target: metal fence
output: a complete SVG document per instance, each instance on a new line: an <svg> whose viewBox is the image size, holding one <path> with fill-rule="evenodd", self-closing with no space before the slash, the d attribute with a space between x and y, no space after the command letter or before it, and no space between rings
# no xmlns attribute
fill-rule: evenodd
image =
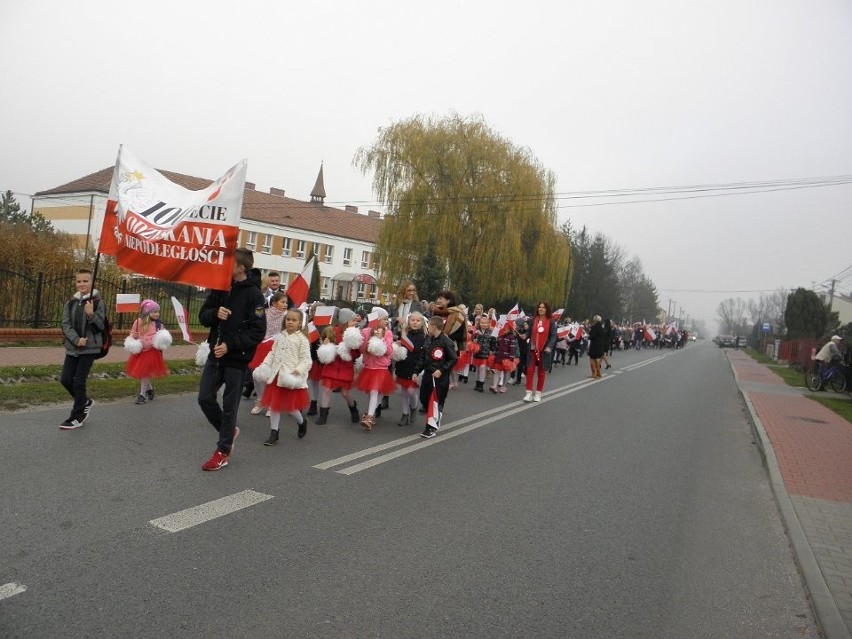
<svg viewBox="0 0 852 639"><path fill-rule="evenodd" d="M38 273L31 275L0 269L0 328L60 328L63 306L74 293L74 272L55 274ZM171 299L173 295L183 306L190 328L201 329L197 316L207 294L207 289L139 276L111 280L98 277L95 286L106 305L108 315L117 329L129 329L138 313L115 313L116 293L139 293L142 299L153 299L161 306L161 319L167 327L176 329L178 325Z"/></svg>

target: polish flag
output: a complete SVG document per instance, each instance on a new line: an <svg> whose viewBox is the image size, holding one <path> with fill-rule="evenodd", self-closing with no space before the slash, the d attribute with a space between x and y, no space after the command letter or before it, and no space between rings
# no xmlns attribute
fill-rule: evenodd
<svg viewBox="0 0 852 639"><path fill-rule="evenodd" d="M578 340L582 338L584 334L584 328L582 324L581 326L578 322L572 325L572 331L574 334L574 340Z"/></svg>
<svg viewBox="0 0 852 639"><path fill-rule="evenodd" d="M559 321L564 312L564 308L561 308L552 313L551 319L554 321Z"/></svg>
<svg viewBox="0 0 852 639"><path fill-rule="evenodd" d="M438 429L440 426L441 414L439 407L437 389L433 387L426 413L426 425Z"/></svg>
<svg viewBox="0 0 852 639"><path fill-rule="evenodd" d="M325 326L330 325L337 309L337 306L318 306L315 311L312 320L316 326Z"/></svg>
<svg viewBox="0 0 852 639"><path fill-rule="evenodd" d="M139 294L116 294L116 313L124 313L133 312L137 313L140 311L141 295Z"/></svg>
<svg viewBox="0 0 852 639"><path fill-rule="evenodd" d="M184 340L190 343L195 343L189 331L185 312L183 307L176 297L172 296L171 301L175 312L176 318Z"/></svg>
<svg viewBox="0 0 852 639"><path fill-rule="evenodd" d="M415 347L411 339L407 335L403 334L400 338L400 342L409 352L413 352Z"/></svg>
<svg viewBox="0 0 852 639"><path fill-rule="evenodd" d="M377 328L379 319L379 314L378 309L374 311L369 313L367 316L368 327L372 329ZM380 307L376 307L377 309Z"/></svg>
<svg viewBox="0 0 852 639"><path fill-rule="evenodd" d="M509 320L513 320L519 317L523 317L523 311L519 308L518 304L514 304L516 305L508 312L507 316Z"/></svg>
<svg viewBox="0 0 852 639"><path fill-rule="evenodd" d="M571 326L565 326L557 329L557 339L567 339L571 331Z"/></svg>
<svg viewBox="0 0 852 639"><path fill-rule="evenodd" d="M656 333L652 330L650 326L644 326L644 334L645 340L651 342L656 339Z"/></svg>
<svg viewBox="0 0 852 639"><path fill-rule="evenodd" d="M297 275L286 291L293 305L297 307L307 302L312 276L312 274L316 257L314 255L306 264L301 274Z"/></svg>
<svg viewBox="0 0 852 639"><path fill-rule="evenodd" d="M307 326L308 335L308 339L310 343L312 343L318 340L320 336L319 331L313 322L309 322Z"/></svg>

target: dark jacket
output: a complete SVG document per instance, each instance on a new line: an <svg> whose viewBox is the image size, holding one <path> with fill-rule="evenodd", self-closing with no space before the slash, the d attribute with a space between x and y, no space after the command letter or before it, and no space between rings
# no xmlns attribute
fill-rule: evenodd
<svg viewBox="0 0 852 639"><path fill-rule="evenodd" d="M244 369L253 357L256 347L265 338L266 322L264 310L265 300L260 290L260 270L251 268L245 280L232 282L231 291L210 291L199 313L199 320L202 325L211 328L207 340L211 350L209 358L225 366ZM213 349L218 342L226 344L227 352L223 357L217 360L213 353ZM229 308L232 312L227 320L221 321L216 317L219 307Z"/></svg>
<svg viewBox="0 0 852 639"><path fill-rule="evenodd" d="M600 322L595 322L592 326L589 332L589 345L588 354L591 359L599 359L606 353L606 344L605 331Z"/></svg>
<svg viewBox="0 0 852 639"><path fill-rule="evenodd" d="M103 341L103 332L105 328L106 309L103 300L99 296L99 292L94 289L92 298L94 312L92 318L87 318L83 307L89 299L88 295L82 297L78 291L64 306L61 324L64 336L64 346L67 354L73 356L99 354ZM75 344L81 336L87 338L87 345L81 348Z"/></svg>
<svg viewBox="0 0 852 639"><path fill-rule="evenodd" d="M497 341L490 328L484 332L478 329L474 331L472 341L478 344L478 350L471 357L478 360L485 359L496 349Z"/></svg>
<svg viewBox="0 0 852 639"><path fill-rule="evenodd" d="M411 379L414 374L418 372L418 365L427 337L423 331L411 331L406 334L414 346L414 350L409 352L404 360L396 362L395 367L395 372L396 376L404 379Z"/></svg>
<svg viewBox="0 0 852 639"><path fill-rule="evenodd" d="M427 336L416 370L418 374L422 371L430 375L437 370L441 370L443 376L449 375L458 360L458 355L455 349L455 343L446 335L443 333L436 338Z"/></svg>

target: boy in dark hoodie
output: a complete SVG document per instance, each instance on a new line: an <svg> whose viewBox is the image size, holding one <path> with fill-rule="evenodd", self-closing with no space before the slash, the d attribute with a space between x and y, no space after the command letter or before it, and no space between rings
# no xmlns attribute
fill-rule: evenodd
<svg viewBox="0 0 852 639"><path fill-rule="evenodd" d="M428 407L434 387L437 392L439 414L443 412L444 405L448 393L450 381L450 374L458 359L454 343L444 332L444 318L434 315L429 321L427 330L428 334L421 352L413 379L422 371L423 375L420 386L420 400L422 406ZM420 437L429 438L435 437L438 428L428 423ZM441 420L438 416L436 424Z"/></svg>
<svg viewBox="0 0 852 639"><path fill-rule="evenodd" d="M214 471L226 466L239 430L236 426L236 419L245 370L252 359L256 348L265 336L266 323L264 310L265 300L260 290L260 271L253 268L253 253L247 249L238 247L235 252L233 279L230 291L210 291L199 313L200 324L210 328L207 342L211 350L202 373L198 397L198 402L205 416L219 433L217 448L209 460L202 465L203 470ZM225 388L221 408L217 400L217 393L224 384Z"/></svg>

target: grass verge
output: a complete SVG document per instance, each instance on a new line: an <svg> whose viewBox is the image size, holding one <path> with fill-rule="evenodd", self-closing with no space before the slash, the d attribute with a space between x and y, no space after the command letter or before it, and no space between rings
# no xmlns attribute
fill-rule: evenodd
<svg viewBox="0 0 852 639"><path fill-rule="evenodd" d="M5 380L0 386L0 410L11 411L37 406L72 401L59 381L62 367L54 365L46 366L0 367L0 379ZM124 363L95 363L87 385L89 396L96 401L135 397L139 391L139 381L124 376ZM170 371L169 376L153 381L157 395L173 394L197 391L201 372L193 360L166 361Z"/></svg>
<svg viewBox="0 0 852 639"><path fill-rule="evenodd" d="M834 394L834 396L823 396L809 395L810 398L826 407L851 423L852 423L852 402L847 395Z"/></svg>

